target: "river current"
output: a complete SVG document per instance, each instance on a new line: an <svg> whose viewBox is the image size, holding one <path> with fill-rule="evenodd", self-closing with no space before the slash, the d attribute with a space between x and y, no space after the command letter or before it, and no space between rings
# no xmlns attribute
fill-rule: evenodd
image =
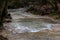
<svg viewBox="0 0 60 40"><path fill-rule="evenodd" d="M18 33L31 32L37 32L48 29L49 30L51 30L52 24L44 19L40 18L40 16L34 15L28 12L24 12L26 11L26 8L20 8L18 9L8 9L8 13L10 13L12 17L12 22L5 24L6 25L6 29L9 31L12 31L12 33Z"/></svg>

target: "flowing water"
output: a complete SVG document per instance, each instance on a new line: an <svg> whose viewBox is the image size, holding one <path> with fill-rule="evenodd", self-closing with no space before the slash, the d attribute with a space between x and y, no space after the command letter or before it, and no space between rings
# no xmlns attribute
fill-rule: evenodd
<svg viewBox="0 0 60 40"><path fill-rule="evenodd" d="M45 19L40 19L39 16L33 15L30 13L25 12L26 9L22 8L20 9L10 9L8 12L12 15L13 21L11 23L10 22L8 26L10 25L11 27L8 29L8 27L6 28L11 31L13 30L14 33L19 33L30 32L38 32L42 30L49 29L49 31L52 26L50 22L49 24L49 22L44 20ZM14 31L15 31L16 32L14 32Z"/></svg>
<svg viewBox="0 0 60 40"><path fill-rule="evenodd" d="M10 13L12 17L12 22L8 23L5 23L4 25L7 31L8 29L9 32L7 38L8 36L9 40L56 40L52 38L50 38L48 37L48 33L43 32L45 33L39 33L42 32L42 31L48 29L46 30L51 30L52 24L54 22L50 22L51 20L49 19L40 18L40 16L37 16L30 13L25 12L26 8L22 8L18 9L10 9L9 8L8 13ZM41 37L41 35L42 35L42 36ZM44 35L45 35L45 36L44 37ZM50 21L49 21L49 20L50 20Z"/></svg>

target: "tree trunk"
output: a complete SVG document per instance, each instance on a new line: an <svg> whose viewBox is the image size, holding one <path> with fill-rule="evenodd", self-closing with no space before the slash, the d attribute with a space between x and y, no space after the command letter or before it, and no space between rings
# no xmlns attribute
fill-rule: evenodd
<svg viewBox="0 0 60 40"><path fill-rule="evenodd" d="M7 2L9 1L5 0L0 0L0 26L3 25L3 21L7 14Z"/></svg>
<svg viewBox="0 0 60 40"><path fill-rule="evenodd" d="M55 11L58 11L57 1L55 0L54 0L55 2L54 3L55 7Z"/></svg>

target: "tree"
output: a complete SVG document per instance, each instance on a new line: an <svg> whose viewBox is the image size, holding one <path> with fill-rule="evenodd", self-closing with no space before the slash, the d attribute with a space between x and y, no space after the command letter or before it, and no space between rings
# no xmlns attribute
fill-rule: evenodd
<svg viewBox="0 0 60 40"><path fill-rule="evenodd" d="M8 0L0 0L0 25L1 27L3 25L3 21L8 14L7 12L7 8Z"/></svg>
<svg viewBox="0 0 60 40"><path fill-rule="evenodd" d="M57 0L48 0L48 2L52 7L55 11L58 11Z"/></svg>

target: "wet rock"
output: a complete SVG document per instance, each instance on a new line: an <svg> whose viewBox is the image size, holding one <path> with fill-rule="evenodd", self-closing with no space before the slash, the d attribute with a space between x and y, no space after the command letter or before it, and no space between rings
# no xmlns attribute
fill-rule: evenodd
<svg viewBox="0 0 60 40"><path fill-rule="evenodd" d="M5 22L3 23L8 22L6 23L11 22L12 16L11 18L11 14L8 14L4 20L2 21Z"/></svg>
<svg viewBox="0 0 60 40"><path fill-rule="evenodd" d="M12 19L11 14L8 14L6 18L8 19Z"/></svg>
<svg viewBox="0 0 60 40"><path fill-rule="evenodd" d="M0 40L9 40L1 35L0 36Z"/></svg>

